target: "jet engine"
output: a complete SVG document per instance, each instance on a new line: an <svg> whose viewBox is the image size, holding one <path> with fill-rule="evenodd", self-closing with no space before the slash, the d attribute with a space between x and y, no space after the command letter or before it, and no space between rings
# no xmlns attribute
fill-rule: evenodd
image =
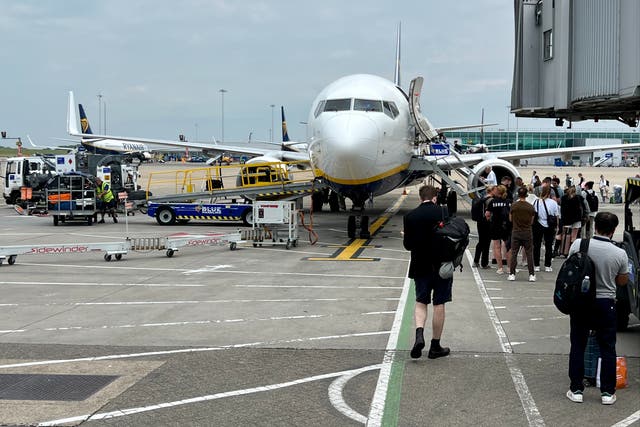
<svg viewBox="0 0 640 427"><path fill-rule="evenodd" d="M491 166L496 176L498 184L499 184L504 176L509 176L513 182L515 182L515 178L519 176L519 172L514 165L504 160L495 158L485 160L475 166L468 177L467 187L469 191L476 189L476 193L478 188L484 188L484 183L480 180L481 174L484 176L484 171L487 166Z"/></svg>

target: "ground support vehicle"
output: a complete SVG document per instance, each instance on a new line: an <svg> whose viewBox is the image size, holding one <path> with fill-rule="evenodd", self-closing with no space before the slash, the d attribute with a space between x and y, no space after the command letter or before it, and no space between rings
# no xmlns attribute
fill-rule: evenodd
<svg viewBox="0 0 640 427"><path fill-rule="evenodd" d="M150 202L147 207L147 215L154 218L161 225L172 225L176 223L186 223L192 220L219 221L242 221L244 225L251 226L253 222L253 206L249 203L173 203L169 202L163 203L158 203Z"/></svg>
<svg viewBox="0 0 640 427"><path fill-rule="evenodd" d="M618 330L623 330L627 328L629 320L629 315L633 314L640 319L640 280L638 273L640 266L640 229L635 228L633 222L633 214L632 210L636 210L636 215L640 215L640 178L627 178L625 192L625 211L623 241L620 245L627 253L629 260L629 283L625 286L617 287L616 301L616 310L618 321Z"/></svg>
<svg viewBox="0 0 640 427"><path fill-rule="evenodd" d="M201 248L207 246L217 246L228 245L231 250L235 250L238 243L244 243L240 231L230 233L210 233L202 235L181 234L165 237L153 237L131 238L116 242L49 244L38 244L0 247L0 266L6 259L9 265L15 264L18 255L35 255L40 254L55 255L80 254L84 255L93 252L104 252L104 260L108 262L114 258L119 261L125 255L132 251L142 251L147 254L154 250L166 250L166 257L171 257L183 247L194 247Z"/></svg>
<svg viewBox="0 0 640 427"><path fill-rule="evenodd" d="M53 223L56 227L60 222L75 221L84 221L88 226L93 224L97 211L96 205L95 182L86 175L77 173L70 173L55 176L48 181L45 192L48 212L53 219Z"/></svg>
<svg viewBox="0 0 640 427"><path fill-rule="evenodd" d="M297 220L298 212L296 208L296 203L292 201L255 201L253 205L253 228L244 232L244 235L247 240L253 240L253 247L262 246L263 244L280 245L285 245L286 249L290 249L291 246L297 246L299 237L298 236Z"/></svg>

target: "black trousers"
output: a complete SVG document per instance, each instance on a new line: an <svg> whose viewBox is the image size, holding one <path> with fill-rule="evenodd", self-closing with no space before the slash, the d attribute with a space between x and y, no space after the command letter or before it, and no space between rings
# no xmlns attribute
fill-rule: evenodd
<svg viewBox="0 0 640 427"><path fill-rule="evenodd" d="M485 220L477 221L478 242L475 248L474 262L481 265L482 267L486 267L489 262L489 250L491 242L490 235L490 226L489 222Z"/></svg>
<svg viewBox="0 0 640 427"><path fill-rule="evenodd" d="M597 298L593 308L587 312L575 313L570 315L570 340L571 344L569 360L569 367L570 387L572 391L583 390L584 366L584 354L590 329L595 330L602 360L600 377L601 381L600 391L614 394L616 389L616 313L615 300Z"/></svg>
<svg viewBox="0 0 640 427"><path fill-rule="evenodd" d="M552 258L555 233L555 229L548 227L543 227L537 220L533 225L533 256L534 266L540 266L541 247L544 239L545 250L544 267L550 267Z"/></svg>

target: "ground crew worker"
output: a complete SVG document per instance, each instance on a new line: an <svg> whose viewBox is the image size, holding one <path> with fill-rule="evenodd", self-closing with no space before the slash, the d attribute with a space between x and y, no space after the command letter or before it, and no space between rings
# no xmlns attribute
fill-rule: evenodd
<svg viewBox="0 0 640 427"><path fill-rule="evenodd" d="M98 209L101 215L101 220L97 223L104 223L104 217L107 210L109 211L109 215L113 217L114 223L117 223L117 216L115 211L116 201L113 193L110 188L110 185L102 180L102 179L96 176L96 185L98 204Z"/></svg>

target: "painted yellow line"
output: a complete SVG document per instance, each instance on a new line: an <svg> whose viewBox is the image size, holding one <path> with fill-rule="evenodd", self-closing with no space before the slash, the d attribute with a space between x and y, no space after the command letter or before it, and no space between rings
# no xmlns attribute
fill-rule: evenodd
<svg viewBox="0 0 640 427"><path fill-rule="evenodd" d="M335 247L342 248L338 252L329 257L315 257L305 258L309 261L378 261L378 258L370 258L358 257L358 254L364 249L377 247L374 245L368 245L369 239L354 239L349 245L336 245ZM376 234L397 211L407 197L408 193L406 191L394 204L394 205L385 211L382 216L375 220L370 227L370 232L372 236Z"/></svg>

